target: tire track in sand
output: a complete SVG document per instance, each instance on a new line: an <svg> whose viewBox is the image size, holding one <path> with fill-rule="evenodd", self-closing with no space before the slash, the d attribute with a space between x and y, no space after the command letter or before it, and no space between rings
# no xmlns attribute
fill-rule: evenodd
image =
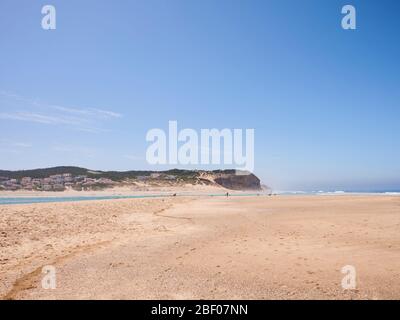
<svg viewBox="0 0 400 320"><path fill-rule="evenodd" d="M42 268L46 265L52 265L54 266L63 262L81 253L89 252L107 244L111 243L113 241L104 241L82 247L81 247L63 256L56 258L53 262L42 265L31 272L25 274L17 279L12 286L11 290L0 298L3 300L15 300L20 293L26 290L28 290L36 287L37 279L42 272Z"/></svg>

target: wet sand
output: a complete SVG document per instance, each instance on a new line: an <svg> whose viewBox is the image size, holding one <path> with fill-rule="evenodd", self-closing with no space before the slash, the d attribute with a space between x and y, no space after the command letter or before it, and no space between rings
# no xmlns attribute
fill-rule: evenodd
<svg viewBox="0 0 400 320"><path fill-rule="evenodd" d="M4 299L400 299L400 196L341 196L212 197L149 199L133 199L47 204L0 206L0 296ZM42 269L46 265L53 265L56 269L57 288L45 290L41 287ZM356 271L356 290L344 290L340 284L344 275L340 270L347 265L354 266Z"/></svg>

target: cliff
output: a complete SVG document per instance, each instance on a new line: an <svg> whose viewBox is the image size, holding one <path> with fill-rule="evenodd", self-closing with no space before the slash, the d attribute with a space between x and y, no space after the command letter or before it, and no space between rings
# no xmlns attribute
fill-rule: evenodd
<svg viewBox="0 0 400 320"><path fill-rule="evenodd" d="M200 173L200 177L205 180L208 180L227 189L236 190L262 190L261 186L260 179L251 173L241 171L231 170L226 170L222 171L218 170L216 171L206 171Z"/></svg>

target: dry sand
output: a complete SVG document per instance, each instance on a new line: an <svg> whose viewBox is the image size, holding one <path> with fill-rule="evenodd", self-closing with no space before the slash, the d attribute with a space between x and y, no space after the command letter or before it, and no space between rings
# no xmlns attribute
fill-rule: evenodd
<svg viewBox="0 0 400 320"><path fill-rule="evenodd" d="M400 299L400 197L382 196L261 196L257 197L180 197L160 199L133 199L47 204L0 206L0 296L5 299ZM57 272L57 288L45 290L41 286L43 265L54 265ZM343 290L341 286L343 275L340 268L349 264L356 268L356 290Z"/></svg>
<svg viewBox="0 0 400 320"><path fill-rule="evenodd" d="M100 190L77 191L72 189L68 189L62 192L46 191L17 190L15 191L0 191L0 198L7 198L11 197L15 198L22 197L70 197L93 196L128 196L141 195L139 196L148 195L170 195L176 193L183 195L188 194L222 194L228 191L231 193L245 193L242 191L232 191L216 185L203 185L199 184L195 185L191 184L182 184L178 185L171 183L171 185L166 184L157 186L143 183L141 184L137 183L136 185L126 186L116 186L112 188L107 188Z"/></svg>

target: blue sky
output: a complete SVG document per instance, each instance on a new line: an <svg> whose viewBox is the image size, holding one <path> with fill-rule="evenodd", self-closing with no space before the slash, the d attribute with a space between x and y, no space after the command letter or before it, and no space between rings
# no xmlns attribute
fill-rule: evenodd
<svg viewBox="0 0 400 320"><path fill-rule="evenodd" d="M1 169L22 169L63 165L74 165L104 170L165 169L148 165L145 159L147 131L152 128L167 128L169 120L177 120L179 128L244 128L255 128L255 173L267 184L282 190L356 190L400 189L400 89L400 45L398 40L400 29L400 2L393 0L375 1L293 1L218 0L82 1L65 1L2 0L0 4L0 163ZM46 31L41 28L41 7L47 4L55 5L57 12L57 30ZM341 7L346 4L353 4L357 11L357 30L341 29Z"/></svg>

